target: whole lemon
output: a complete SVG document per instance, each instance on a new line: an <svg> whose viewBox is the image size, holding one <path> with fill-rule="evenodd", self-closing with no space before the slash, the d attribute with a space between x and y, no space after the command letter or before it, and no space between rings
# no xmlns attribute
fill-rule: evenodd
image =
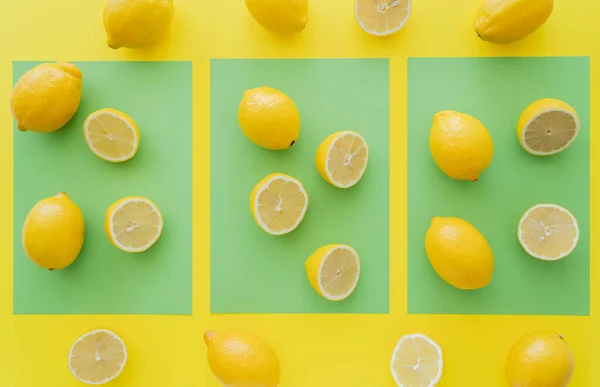
<svg viewBox="0 0 600 387"><path fill-rule="evenodd" d="M26 255L39 266L46 269L52 270L65 268L75 261L81 250L84 240L84 219L80 208L70 199L66 193L62 192L54 196L41 200L31 209L25 221L22 232L22 242Z"/></svg>
<svg viewBox="0 0 600 387"><path fill-rule="evenodd" d="M261 25L265 28L276 32L285 33L293 33L302 31L305 27L308 21L308 0L245 0L246 6L253 18Z"/></svg>
<svg viewBox="0 0 600 387"><path fill-rule="evenodd" d="M243 330L227 330L229 331L217 332L209 331L204 334L204 340L208 349L207 356L209 367L216 378L224 385L231 387L275 387L279 384L281 376L279 360L276 354L266 341L254 334Z"/></svg>
<svg viewBox="0 0 600 387"><path fill-rule="evenodd" d="M59 62L55 63L43 63L26 72L18 81L13 90L11 100L11 110L20 131L49 132L56 131L68 123L79 107L82 91L82 74L76 66L67 62Z"/></svg>
<svg viewBox="0 0 600 387"><path fill-rule="evenodd" d="M483 0L475 18L475 29L479 37L485 41L496 43L510 43L526 37L538 29L547 21L553 10L554 0Z"/></svg>
<svg viewBox="0 0 600 387"><path fill-rule="evenodd" d="M492 277L494 266L494 259L492 251L486 239L475 227L465 220L454 217L434 217L426 234L425 243L426 253L433 268L439 276L451 285L459 289L470 290L481 288L489 284Z"/></svg>
<svg viewBox="0 0 600 387"><path fill-rule="evenodd" d="M104 24L107 35L107 42L109 47L116 49L121 47L132 48L139 48L147 46L157 41L164 36L170 26L174 12L173 0L109 0L106 5L104 11Z"/></svg>
<svg viewBox="0 0 600 387"><path fill-rule="evenodd" d="M494 149L492 138L483 124L475 118L469 115L451 110L438 112L434 116L430 134L430 151L435 162L444 173L453 179L477 181L481 172L487 168L492 161Z"/></svg>
<svg viewBox="0 0 600 387"><path fill-rule="evenodd" d="M574 372L574 357L571 350L561 335L550 332L533 332L526 335L517 341L509 352L506 365L506 374L511 387L567 387Z"/></svg>
<svg viewBox="0 0 600 387"><path fill-rule="evenodd" d="M272 150L279 150L288 149L296 143L300 129L300 117L296 106L292 99L279 90L269 87L258 87L244 92L238 111L238 121L245 135L254 143L264 148Z"/></svg>

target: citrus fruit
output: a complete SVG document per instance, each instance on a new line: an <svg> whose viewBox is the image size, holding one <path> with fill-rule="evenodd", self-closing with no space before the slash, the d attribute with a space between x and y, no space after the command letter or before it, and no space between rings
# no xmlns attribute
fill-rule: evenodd
<svg viewBox="0 0 600 387"><path fill-rule="evenodd" d="M580 121L576 111L569 105L559 100L547 98L536 101L527 107L522 113L518 122L517 131L517 136L522 147L528 152L534 155L553 155L565 149L574 142L579 132Z"/></svg>
<svg viewBox="0 0 600 387"><path fill-rule="evenodd" d="M43 63L26 72L17 82L13 90L11 100L11 111L20 131L47 132L52 132L61 128L69 122L79 107L82 93L82 74L76 66L67 62L58 62L56 63Z"/></svg>
<svg viewBox="0 0 600 387"><path fill-rule="evenodd" d="M341 188L348 188L353 186L359 182L367 168L368 158L368 146L365 140L360 134L350 131L341 131L328 136L320 145L317 151L316 158L316 166L319 173L327 182L336 187Z"/></svg>
<svg viewBox="0 0 600 387"><path fill-rule="evenodd" d="M150 200L146 198L138 196L129 196L121 199L111 205L106 212L105 225L105 230L111 243L118 248L126 252L142 252L154 245L161 235L163 227L163 220L161 212L155 204Z"/></svg>
<svg viewBox="0 0 600 387"><path fill-rule="evenodd" d="M342 300L350 296L355 289L358 283L360 272L360 263L358 255L354 249L348 245L334 244L321 247L310 256L305 263L305 267L310 284L320 295L329 300L336 301Z"/></svg>
<svg viewBox="0 0 600 387"><path fill-rule="evenodd" d="M425 243L426 253L433 268L440 277L450 284L457 288L467 290L477 289L488 285L492 277L494 266L494 259L492 251L485 237L471 224L463 219L452 217L434 217L426 234Z"/></svg>
<svg viewBox="0 0 600 387"><path fill-rule="evenodd" d="M391 372L396 382L399 387L432 387L438 384L443 374L443 355L442 350L439 345L430 338L422 334L410 334L402 337L398 342L394 350L391 361Z"/></svg>
<svg viewBox="0 0 600 387"><path fill-rule="evenodd" d="M292 99L279 90L268 87L260 87L245 91L238 110L238 117L239 123L245 135L255 144L267 149L274 150L288 149L296 143L300 129L300 117L296 106Z"/></svg>
<svg viewBox="0 0 600 387"><path fill-rule="evenodd" d="M105 160L113 162L122 162L131 159L136 153L138 149L140 141L140 135L139 130L135 122L126 114L114 109L105 108L94 112L89 115L84 123L83 129L86 142L93 153L97 156Z"/></svg>
<svg viewBox="0 0 600 387"><path fill-rule="evenodd" d="M204 340L207 346L207 358L209 366L213 374L224 386L233 387L248 387L252 386L269 387L277 387L281 377L280 364L276 353L266 341L255 334L241 330L229 330L220 332L209 331L204 334Z"/></svg>
<svg viewBox="0 0 600 387"><path fill-rule="evenodd" d="M81 250L84 240L84 219L80 208L70 199L66 193L62 192L54 196L41 200L31 209L25 220L22 231L22 242L25 253L34 263L43 268L52 270L65 268L75 261Z"/></svg>
<svg viewBox="0 0 600 387"><path fill-rule="evenodd" d="M558 260L567 256L576 248L579 238L579 228L576 218L566 209L558 205L552 204L539 204L527 210L520 220L518 227L518 235L519 241L527 253L533 257L543 260L552 261Z"/></svg>
<svg viewBox="0 0 600 387"><path fill-rule="evenodd" d="M106 383L114 379L122 372L127 360L127 352L126 347L122 339L114 333L107 330L102 329L89 332L80 337L71 348L68 361L70 370L75 377L80 381L87 384L97 385Z"/></svg>
<svg viewBox="0 0 600 387"><path fill-rule="evenodd" d="M481 172L485 170L492 161L494 150L492 138L483 124L475 118L469 115L454 111L448 110L439 112L434 115L432 127L430 133L430 150L433 158L438 167L448 176L454 179L477 181Z"/></svg>
<svg viewBox="0 0 600 387"><path fill-rule="evenodd" d="M532 332L519 339L510 350L506 364L506 374L511 387L567 387L574 371L574 357L572 352L562 335L551 332Z"/></svg>
<svg viewBox="0 0 600 387"><path fill-rule="evenodd" d="M383 36L392 34L398 31L405 25L409 18L411 13L411 4L412 0L355 0L355 17L360 27L366 32L371 35L378 36Z"/></svg>
<svg viewBox="0 0 600 387"><path fill-rule="evenodd" d="M265 28L275 32L288 34L302 31L305 27L308 21L308 0L245 0L246 7L254 19L256 21Z"/></svg>
<svg viewBox="0 0 600 387"><path fill-rule="evenodd" d="M306 212L308 204L308 195L301 182L293 177L279 173L273 173L264 178L255 186L250 195L250 210L257 224L266 232L272 235L282 235L290 232L297 228L302 221Z"/></svg>

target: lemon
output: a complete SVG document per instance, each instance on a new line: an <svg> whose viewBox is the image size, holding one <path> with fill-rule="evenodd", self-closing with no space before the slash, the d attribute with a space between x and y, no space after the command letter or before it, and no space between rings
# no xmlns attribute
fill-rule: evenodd
<svg viewBox="0 0 600 387"><path fill-rule="evenodd" d="M276 353L264 339L252 333L241 330L229 330L220 332L209 331L204 334L204 340L207 346L207 358L209 366L212 372L222 385L230 387L277 387L281 377L280 364Z"/></svg>
<svg viewBox="0 0 600 387"><path fill-rule="evenodd" d="M245 135L254 143L264 148L272 150L279 150L288 149L296 143L300 129L300 117L296 106L292 99L279 90L268 87L260 87L245 91L238 110L238 117L239 123Z"/></svg>
<svg viewBox="0 0 600 387"><path fill-rule="evenodd" d="M410 334L402 337L398 342L393 353L391 363L391 372L394 379L399 387L432 387L437 385L443 374L443 355L442 350L438 344L430 338L422 334Z"/></svg>
<svg viewBox="0 0 600 387"><path fill-rule="evenodd" d="M328 136L320 145L317 151L316 158L316 163L317 169L323 178L332 185L339 188L348 188L354 186L362 177L367 168L368 158L368 146L365 139L358 133L350 131L341 131Z"/></svg>
<svg viewBox="0 0 600 387"><path fill-rule="evenodd" d="M579 228L576 218L566 209L560 206L553 204L539 204L527 210L520 220L518 227L518 239L522 246L529 255L542 260L553 261L561 259L567 256L576 248L579 238Z"/></svg>
<svg viewBox="0 0 600 387"><path fill-rule="evenodd" d="M254 19L265 28L272 31L285 34L301 32L305 27L308 21L308 0L245 0L246 7Z"/></svg>
<svg viewBox="0 0 600 387"><path fill-rule="evenodd" d="M106 383L114 379L122 372L127 360L127 352L126 347L122 339L114 333L107 330L102 329L89 332L80 337L73 345L70 351L68 360L70 372L81 382L93 385L97 385Z"/></svg>
<svg viewBox="0 0 600 387"><path fill-rule="evenodd" d="M430 151L435 162L444 173L453 179L477 181L481 172L485 170L492 161L494 150L492 138L483 124L472 116L458 112L449 110L439 112L434 115L432 127L430 133Z"/></svg>
<svg viewBox="0 0 600 387"><path fill-rule="evenodd" d="M432 266L438 275L448 283L460 289L471 290L480 288L488 285L492 277L494 266L494 259L491 248L483 235L472 225L463 219L452 217L434 217L426 234L425 245L426 253Z"/></svg>
<svg viewBox="0 0 600 387"><path fill-rule="evenodd" d="M510 43L526 37L538 29L547 21L553 10L554 0L482 0L475 19L475 29L479 37L485 41L496 43Z"/></svg>
<svg viewBox="0 0 600 387"><path fill-rule="evenodd" d="M52 132L61 128L69 122L79 107L82 93L82 74L76 66L67 62L58 62L56 63L43 63L26 72L17 82L13 90L11 100L11 110L20 131L47 132Z"/></svg>
<svg viewBox="0 0 600 387"><path fill-rule="evenodd" d="M524 336L515 343L508 355L506 366L506 374L511 387L567 387L574 371L574 355L562 335L550 332L533 332Z"/></svg>
<svg viewBox="0 0 600 387"><path fill-rule="evenodd" d="M91 113L87 118L83 126L85 140L92 152L97 156L105 160L113 162L122 162L131 159L136 153L139 147L140 137L139 129L133 119L126 114L115 109L105 108Z"/></svg>
<svg viewBox="0 0 600 387"><path fill-rule="evenodd" d="M360 272L360 263L358 255L354 249L348 245L334 244L321 247L310 256L305 263L305 268L311 285L315 291L328 300L337 301L343 300L352 294L358 283Z"/></svg>
<svg viewBox="0 0 600 387"><path fill-rule="evenodd" d="M22 242L25 253L34 263L43 268L52 270L65 268L74 262L81 250L84 240L84 219L80 208L70 199L66 193L62 192L54 196L41 200L31 209L24 223L22 231Z"/></svg>
<svg viewBox="0 0 600 387"><path fill-rule="evenodd" d="M145 251L155 244L162 232L163 226L163 218L161 213L157 206L150 200L146 198L138 196L129 196L121 199L111 205L106 212L105 225L104 227L111 243L118 248L126 252L141 252Z"/></svg>
<svg viewBox="0 0 600 387"><path fill-rule="evenodd" d="M379 36L383 36L390 35L400 30L405 25L409 18L411 13L411 4L412 0L355 0L355 17L357 22L362 29L370 35Z"/></svg>
<svg viewBox="0 0 600 387"><path fill-rule="evenodd" d="M282 235L290 232L297 228L304 218L308 205L308 195L301 182L293 177L279 173L274 173L267 176L258 183L251 192L250 199L250 210L257 224L266 232L272 235Z"/></svg>
<svg viewBox="0 0 600 387"><path fill-rule="evenodd" d="M104 24L107 35L107 42L109 47L116 49L123 47L130 48L140 48L145 47L154 43L164 36L170 26L174 12L173 0L108 0L104 9Z"/></svg>
<svg viewBox="0 0 600 387"><path fill-rule="evenodd" d="M574 109L566 103L556 99L546 98L534 102L525 109L519 118L517 129L517 136L522 147L528 152L534 155L553 155L565 149L574 142L579 132L580 124L579 117Z"/></svg>

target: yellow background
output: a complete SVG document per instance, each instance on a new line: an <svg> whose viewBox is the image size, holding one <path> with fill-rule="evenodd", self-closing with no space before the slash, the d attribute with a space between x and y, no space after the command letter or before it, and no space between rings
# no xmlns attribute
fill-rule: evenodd
<svg viewBox="0 0 600 387"><path fill-rule="evenodd" d="M125 339L131 357L122 375L110 385L117 387L218 386L205 364L205 350L201 335L208 329L245 328L265 336L280 354L283 370L282 387L376 387L395 386L389 371L389 355L401 335L420 331L437 340L445 351L445 373L440 386L485 387L507 386L503 372L505 356L513 341L530 330L549 329L562 332L576 355L576 371L570 387L600 386L600 370L589 367L599 361L590 350L600 344L599 322L594 316L600 288L594 256L597 247L592 233L592 317L500 316L409 316L406 312L406 169L407 57L550 56L579 55L592 56L592 124L597 116L599 59L600 7L595 0L556 0L554 13L544 28L525 40L509 46L495 46L479 41L471 27L478 0L414 0L412 17L403 31L389 38L372 38L361 31L354 22L353 0L310 0L310 20L306 30L295 38L285 39L271 35L255 24L246 11L243 0L175 0L177 11L169 38L148 51L112 50L106 46L102 18L104 0L3 0L0 9L0 107L0 172L2 178L0 208L0 385L8 387L67 387L80 385L70 374L66 363L70 345L84 332L98 328L113 329ZM249 58L356 57L391 57L391 314L378 316L322 315L210 316L209 306L209 58ZM194 92L194 248L194 281L193 316L12 316L12 135L17 135L12 126L9 103L12 81L11 62L15 60L193 60ZM597 153L592 152L591 197L597 192ZM597 202L591 201L592 229L598 223ZM592 147L596 138L592 128Z"/></svg>

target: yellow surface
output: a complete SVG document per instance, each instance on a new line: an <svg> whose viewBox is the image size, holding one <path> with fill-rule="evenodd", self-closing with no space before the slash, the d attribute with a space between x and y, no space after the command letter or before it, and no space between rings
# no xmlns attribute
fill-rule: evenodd
<svg viewBox="0 0 600 387"><path fill-rule="evenodd" d="M462 316L409 316L406 312L406 171L407 57L460 56L518 56L591 55L592 68L592 123L596 122L600 88L600 46L595 37L600 36L599 4L592 0L557 0L554 13L544 28L525 40L510 46L494 46L478 40L472 29L477 0L414 0L412 18L398 35L381 39L366 35L355 23L352 0L311 0L308 26L302 34L290 40L276 37L259 27L248 14L241 0L177 0L172 31L166 42L144 52L108 49L102 24L103 0L4 0L0 14L1 52L0 71L0 171L3 182L0 199L0 324L1 328L0 385L4 387L72 387L81 386L68 372L67 357L70 346L85 331L100 328L112 329L127 342L130 358L122 375L109 386L120 387L168 387L219 386L207 369L202 335L206 329L245 328L263 335L276 348L282 362L282 387L394 387L388 364L397 339L406 333L423 332L438 342L445 351L445 372L440 387L488 387L507 386L503 372L506 354L515 340L529 330L550 329L560 331L570 343L576 358L575 374L570 387L600 387L600 368L591 372L590 364L600 359L589 348L600 346L600 317L594 317L600 295L599 266L593 258L598 250L592 236L592 317ZM209 316L209 62L210 58L383 57L391 57L391 235L391 314L375 316L344 315L274 316ZM12 135L18 135L12 127L9 106L12 60L59 60L193 60L194 98L194 300L192 317L120 316L12 316ZM592 151L592 199L597 191L597 170L600 154ZM592 233L599 217L597 202L592 202ZM592 128L592 147L597 136Z"/></svg>

